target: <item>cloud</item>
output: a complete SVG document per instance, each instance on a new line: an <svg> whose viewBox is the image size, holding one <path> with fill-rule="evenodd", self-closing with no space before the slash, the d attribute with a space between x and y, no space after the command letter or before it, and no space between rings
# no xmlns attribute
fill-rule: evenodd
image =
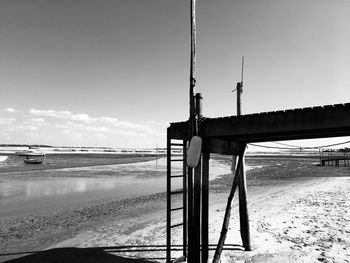
<svg viewBox="0 0 350 263"><path fill-rule="evenodd" d="M107 127L101 126L95 126L84 124L72 122L65 122L67 123L59 124L55 124L55 127L59 129L72 130L78 131L77 130L83 131L100 132L111 132L111 129Z"/></svg>
<svg viewBox="0 0 350 263"><path fill-rule="evenodd" d="M63 119L67 118L71 118L72 114L70 111L56 111L49 109L51 110L43 110L31 109L28 111L29 115L35 116L50 117Z"/></svg>
<svg viewBox="0 0 350 263"><path fill-rule="evenodd" d="M67 136L74 137L76 137L73 139L80 139L82 138L82 134L79 132L74 131L70 130L63 130L61 133Z"/></svg>
<svg viewBox="0 0 350 263"><path fill-rule="evenodd" d="M32 124L32 125L37 126L44 126L48 125L48 124L44 118L34 118L30 119L30 120Z"/></svg>
<svg viewBox="0 0 350 263"><path fill-rule="evenodd" d="M165 129L161 122L152 121L134 122L119 119L113 116L91 116L85 113L75 113L65 110L59 111L51 109L46 110L33 108L25 111L16 110L12 108L0 110L0 133L9 133L11 141L20 143L25 141L29 133L33 134L31 143L39 143L54 145L105 145L123 147L132 147L136 145L143 147L162 141L165 137ZM11 119L7 114L11 113Z"/></svg>
<svg viewBox="0 0 350 263"><path fill-rule="evenodd" d="M91 117L87 114L83 113L74 114L69 111L56 111L49 109L51 110L43 110L31 109L27 112L32 116L50 117L52 118L69 120L82 122L89 123L95 122L98 121L110 123L116 122L117 120L116 118L104 117L97 118Z"/></svg>
<svg viewBox="0 0 350 263"><path fill-rule="evenodd" d="M98 119L102 122L109 123L113 123L118 122L118 119L111 117L101 117Z"/></svg>
<svg viewBox="0 0 350 263"><path fill-rule="evenodd" d="M92 117L84 113L74 114L69 111L40 110L34 109L30 109L28 113L33 116L48 117L65 120L67 122L64 124L59 124L56 128L62 128L74 130L82 130L96 132L112 132L113 129L116 134L124 135L137 136L150 134L157 135L163 135L163 133L161 134L147 125L143 124L137 124L125 121L120 121L116 118L112 117ZM154 124L158 122L152 122Z"/></svg>
<svg viewBox="0 0 350 263"><path fill-rule="evenodd" d="M3 125L8 125L12 124L17 120L14 118L1 118L0 116L0 124Z"/></svg>
<svg viewBox="0 0 350 263"><path fill-rule="evenodd" d="M100 138L104 138L107 136L104 134L98 133L97 132L96 137Z"/></svg>
<svg viewBox="0 0 350 263"><path fill-rule="evenodd" d="M2 110L5 112L10 113L12 113L16 112L18 111L10 107Z"/></svg>

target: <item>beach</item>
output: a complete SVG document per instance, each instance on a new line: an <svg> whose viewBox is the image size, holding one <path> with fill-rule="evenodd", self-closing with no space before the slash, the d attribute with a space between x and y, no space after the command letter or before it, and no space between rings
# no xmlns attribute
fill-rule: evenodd
<svg viewBox="0 0 350 263"><path fill-rule="evenodd" d="M350 200L350 171L348 167L316 167L317 159L300 157L248 157L245 160L249 168L247 172L248 196L252 248L252 252L234 251L223 251L222 262L348 262L350 241L349 216ZM14 213L9 216L3 215L0 220L1 238L1 254L65 247L110 247L124 245L165 245L166 203L165 187L154 190L154 192L117 198L107 194L102 198L86 201L80 201L73 205L58 207L39 213ZM210 177L210 223L209 232L210 244L217 244L232 179L230 172L230 157L212 156L211 170L222 175ZM226 244L240 244L237 202L235 197ZM89 173L83 173L88 177L101 177L103 180L110 176L113 169L104 167L102 176L97 167L88 169ZM154 168L147 171L141 164L143 174L135 173L144 180L156 177ZM165 257L165 252L136 253L136 256L156 258ZM173 230L173 244L181 244L181 230ZM159 159L157 176L165 178L164 167ZM0 260L5 261L15 255L2 255ZM65 172L66 177L78 172L73 169ZM174 216L174 222L181 219L181 212ZM120 256L135 256L135 253L124 253ZM56 178L63 175L56 172L52 177ZM133 168L129 167L124 173L130 173ZM2 172L2 178L10 175ZM148 162L148 167L155 165ZM102 187L99 192L106 192ZM22 178L19 174L11 174L16 176Z"/></svg>

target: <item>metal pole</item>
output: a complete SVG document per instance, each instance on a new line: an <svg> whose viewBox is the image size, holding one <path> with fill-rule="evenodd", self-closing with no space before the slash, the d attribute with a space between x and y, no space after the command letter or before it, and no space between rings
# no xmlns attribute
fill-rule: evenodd
<svg viewBox="0 0 350 263"><path fill-rule="evenodd" d="M242 82L238 82L236 87L237 91L237 116L240 116L241 114L241 95L243 91L243 84Z"/></svg>
<svg viewBox="0 0 350 263"><path fill-rule="evenodd" d="M243 85L244 69L244 55L242 58L241 79L241 82L238 82L236 87L237 93L237 116L240 116L241 114L241 95L243 92Z"/></svg>
<svg viewBox="0 0 350 263"><path fill-rule="evenodd" d="M191 26L191 46L190 67L190 120L192 120L192 122L194 122L195 116L195 107L194 94L194 90L196 82L195 76L196 62L196 24L195 9L196 1L194 0L190 0L190 6ZM191 127L193 128L193 132L195 127ZM195 123L191 123L191 124L195 125L193 124Z"/></svg>

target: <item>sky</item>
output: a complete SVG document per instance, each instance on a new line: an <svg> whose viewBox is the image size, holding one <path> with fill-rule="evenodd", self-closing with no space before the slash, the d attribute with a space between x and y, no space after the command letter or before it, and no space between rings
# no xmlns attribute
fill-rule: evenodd
<svg viewBox="0 0 350 263"><path fill-rule="evenodd" d="M166 128L170 122L188 120L188 102L190 47L189 0L1 0L0 8L0 143L24 143L74 146L146 147L165 146ZM242 100L242 113L251 113L350 102L350 1L346 0L240 0L197 0L197 47L196 92L201 92L204 98L203 109L205 117L222 117L236 114L235 95L232 91L240 80L241 56L245 55L244 89ZM329 140L296 142L307 146L345 140L345 137Z"/></svg>

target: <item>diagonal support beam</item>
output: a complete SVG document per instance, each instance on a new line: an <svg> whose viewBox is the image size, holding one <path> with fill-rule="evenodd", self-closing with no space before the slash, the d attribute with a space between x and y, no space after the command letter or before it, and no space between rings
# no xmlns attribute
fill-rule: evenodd
<svg viewBox="0 0 350 263"><path fill-rule="evenodd" d="M226 237L228 231L230 218L231 214L231 206L234 196L234 195L239 184L240 180L242 180L241 172L245 170L241 169L243 168L244 154L245 152L246 144L241 144L238 149L239 153L238 161L237 166L235 171L232 185L230 193L227 202L224 219L220 236L213 260L213 263L219 263L220 261L220 257L225 243Z"/></svg>

